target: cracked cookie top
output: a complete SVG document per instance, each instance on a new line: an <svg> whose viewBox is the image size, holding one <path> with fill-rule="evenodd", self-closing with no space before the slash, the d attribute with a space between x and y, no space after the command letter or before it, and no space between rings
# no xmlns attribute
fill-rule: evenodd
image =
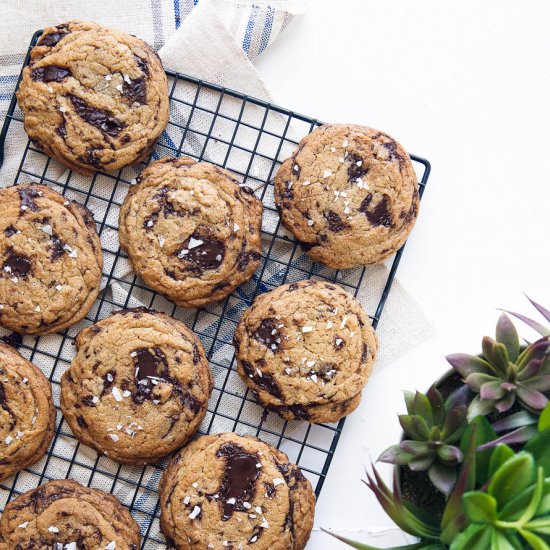
<svg viewBox="0 0 550 550"><path fill-rule="evenodd" d="M308 420L312 422L334 422L348 414L359 404L362 390L368 380L377 351L377 338L368 316L356 299L337 285L313 280L308 280L281 286L257 297L243 315L236 329L234 339L238 372L261 404L278 412L283 418Z"/></svg>
<svg viewBox="0 0 550 550"><path fill-rule="evenodd" d="M127 251L134 270L142 277L147 285L182 307L199 307L226 297L239 285L252 277L261 260L261 240L262 204L247 187L243 187L230 172L206 162L196 162L186 157L163 159L153 162L144 170L137 185L132 186L119 212L120 244Z"/></svg>
<svg viewBox="0 0 550 550"><path fill-rule="evenodd" d="M284 226L296 236L312 259L333 268L346 268L380 263L392 255L402 246L413 227L418 214L419 200L417 179L409 156L400 144L386 134L364 126L336 124L321 126L302 139L295 153L283 163L274 180L276 203Z"/></svg>
<svg viewBox="0 0 550 550"><path fill-rule="evenodd" d="M0 519L0 550L29 549L78 550L138 550L140 546L140 529L127 509L113 496L97 489L87 488L72 480L58 480L49 482L19 496L7 505Z"/></svg>
<svg viewBox="0 0 550 550"><path fill-rule="evenodd" d="M73 201L68 200L48 187L29 183L0 189L0 202L2 209L0 221L0 325L23 334L45 334L59 331L81 320L90 309L99 291L103 261L100 243L92 214L84 207Z"/></svg>
<svg viewBox="0 0 550 550"><path fill-rule="evenodd" d="M164 474L159 487L162 531L173 546L180 549L203 548L227 548L247 550L303 550L308 540L313 526L315 497L310 484L298 466L290 463L288 457L282 452L256 438L228 433L200 437L173 458Z"/></svg>
<svg viewBox="0 0 550 550"><path fill-rule="evenodd" d="M145 42L124 32L99 26L94 23L72 21L45 30L32 52L29 66L25 67L17 98L24 115L24 125L31 141L49 155L82 174L89 174L99 170L114 171L146 157L167 123L169 115L167 79L158 56Z"/></svg>
<svg viewBox="0 0 550 550"><path fill-rule="evenodd" d="M213 383L204 350L199 340L185 324L164 314L140 308L120 311L80 332L75 342L77 351L69 369L63 375L61 381L61 409L76 438L118 462L135 464L152 463L180 448L197 430L205 414Z"/></svg>

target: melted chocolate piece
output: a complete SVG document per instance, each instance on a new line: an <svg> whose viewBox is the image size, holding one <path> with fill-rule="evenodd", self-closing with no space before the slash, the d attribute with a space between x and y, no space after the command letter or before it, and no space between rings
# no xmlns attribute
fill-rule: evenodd
<svg viewBox="0 0 550 550"><path fill-rule="evenodd" d="M38 212L39 208L33 199L41 196L41 192L36 190L31 187L26 187L20 188L18 190L21 202L21 206L23 210L26 208L34 212Z"/></svg>
<svg viewBox="0 0 550 550"><path fill-rule="evenodd" d="M255 384L269 393L275 397L280 399L282 395L279 387L272 375L264 373L259 373L248 361L243 361L242 365L247 375Z"/></svg>
<svg viewBox="0 0 550 550"><path fill-rule="evenodd" d="M278 464L278 468L285 480L288 486L291 490L296 488L297 482L301 482L306 481L306 479L298 466L289 463L287 464Z"/></svg>
<svg viewBox="0 0 550 550"><path fill-rule="evenodd" d="M96 168L101 168L101 160L97 157L96 152L98 151L102 151L102 147L97 147L88 147L86 150L84 155L79 156L77 160L81 162L95 167Z"/></svg>
<svg viewBox="0 0 550 550"><path fill-rule="evenodd" d="M392 224L391 214L389 210L389 198L385 193L379 203L372 209L369 208L373 197L370 192L360 205L359 211L364 213L371 224L375 226L381 226L390 227Z"/></svg>
<svg viewBox="0 0 550 550"><path fill-rule="evenodd" d="M5 343L17 349L19 349L21 346L23 342L23 337L20 333L12 332L11 334L4 336L1 337L1 340Z"/></svg>
<svg viewBox="0 0 550 550"><path fill-rule="evenodd" d="M225 245L219 240L202 237L199 235L194 234L190 237L203 243L190 249L187 249L189 242L188 240L182 248L188 250L188 253L182 256L183 259L193 263L193 264L202 269L216 269L222 264L225 254Z"/></svg>
<svg viewBox="0 0 550 550"><path fill-rule="evenodd" d="M117 119L111 111L100 109L91 106L84 100L71 94L69 97L77 114L84 120L93 126L97 128L103 133L115 138L126 125L124 122Z"/></svg>
<svg viewBox="0 0 550 550"><path fill-rule="evenodd" d="M340 232L346 228L346 224L342 220L338 214L333 211L329 210L323 213L324 216L328 223L329 229L334 232Z"/></svg>
<svg viewBox="0 0 550 550"><path fill-rule="evenodd" d="M264 482L264 484L266 491L266 496L271 499L276 493L276 489L274 485L270 483Z"/></svg>
<svg viewBox="0 0 550 550"><path fill-rule="evenodd" d="M292 183L291 181L285 181L284 184L284 190L282 193L282 197L285 198L289 199L293 198Z"/></svg>
<svg viewBox="0 0 550 550"><path fill-rule="evenodd" d="M254 498L256 491L256 483L260 473L260 469L256 466L259 461L257 455L249 453L236 444L229 443L221 446L215 455L219 458L225 458L225 468L218 493L220 498L218 500L223 510L222 521L226 521L230 519L235 511L246 511L243 505L244 501L250 503ZM235 499L235 504L228 504L227 501L231 499Z"/></svg>
<svg viewBox="0 0 550 550"><path fill-rule="evenodd" d="M18 231L11 225L5 229L4 232L7 237L10 237L14 235Z"/></svg>
<svg viewBox="0 0 550 550"><path fill-rule="evenodd" d="M66 138L67 134L65 124L62 124L56 128L56 133L61 137L64 139Z"/></svg>
<svg viewBox="0 0 550 550"><path fill-rule="evenodd" d="M288 405L290 406L277 407L273 407L273 410L283 412L290 412L295 419L302 420L309 420L309 415L306 408L300 405Z"/></svg>
<svg viewBox="0 0 550 550"><path fill-rule="evenodd" d="M51 65L49 65L44 67L40 67L32 70L31 75L32 79L36 81L47 82L55 82L59 83L69 76L71 76L71 72L67 69L62 67Z"/></svg>
<svg viewBox="0 0 550 550"><path fill-rule="evenodd" d="M32 267L32 263L31 259L27 256L23 254L19 254L14 251L13 248L9 248L5 262L4 260L3 268L5 272L8 267L8 273L13 276L26 277L30 272Z"/></svg>
<svg viewBox="0 0 550 550"><path fill-rule="evenodd" d="M76 418L77 422L80 427L87 428L88 426L83 416L79 415Z"/></svg>
<svg viewBox="0 0 550 550"><path fill-rule="evenodd" d="M128 99L133 102L137 102L141 104L146 104L147 100L147 93L145 80L142 78L131 80L130 84L124 80L122 91L122 95Z"/></svg>
<svg viewBox="0 0 550 550"><path fill-rule="evenodd" d="M166 358L161 349L157 348L141 348L134 350L136 354L134 358L136 369L136 375L137 390L133 397L134 402L141 403L146 399L153 400L153 390L155 385L151 379L167 381L167 363Z"/></svg>
<svg viewBox="0 0 550 550"><path fill-rule="evenodd" d="M101 396L105 395L108 391L108 390L113 383L114 382L115 374L116 374L114 370L109 370L103 377L103 390Z"/></svg>
<svg viewBox="0 0 550 550"><path fill-rule="evenodd" d="M321 364L317 369L313 369L309 371L310 376L315 375L320 378L326 382L328 382L333 379L336 374L335 364L330 363Z"/></svg>
<svg viewBox="0 0 550 550"><path fill-rule="evenodd" d="M65 251L64 248L64 244L56 235L52 235L50 238L51 244L51 254L50 256L53 261L59 258L63 255Z"/></svg>
<svg viewBox="0 0 550 550"><path fill-rule="evenodd" d="M193 362L194 364L198 364L200 362L200 358L201 358L199 349L197 345L195 344L193 344Z"/></svg>
<svg viewBox="0 0 550 550"><path fill-rule="evenodd" d="M301 167L295 162L294 161L292 168L292 174L298 178L300 177L301 171Z"/></svg>
<svg viewBox="0 0 550 550"><path fill-rule="evenodd" d="M148 75L149 73L148 64L147 59L142 58L138 56L134 56L134 58L138 66L142 71L144 74Z"/></svg>
<svg viewBox="0 0 550 550"><path fill-rule="evenodd" d="M263 319L257 330L253 334L253 338L269 348L274 352L278 352L281 341L281 335L278 328L278 323L276 319L272 318Z"/></svg>
<svg viewBox="0 0 550 550"><path fill-rule="evenodd" d="M39 42L39 46L47 46L51 47L56 45L63 38L69 33L69 31L61 28L62 27L57 27L55 32L42 36Z"/></svg>
<svg viewBox="0 0 550 550"><path fill-rule="evenodd" d="M94 407L95 405L94 400L94 396L90 396L92 395L88 396L87 396L82 399L82 403L86 406L90 407Z"/></svg>
<svg viewBox="0 0 550 550"><path fill-rule="evenodd" d="M357 178L361 178L368 172L368 168L366 167L365 163L361 157L354 155L348 155L347 160L351 163L349 166L347 171L349 180L356 182Z"/></svg>

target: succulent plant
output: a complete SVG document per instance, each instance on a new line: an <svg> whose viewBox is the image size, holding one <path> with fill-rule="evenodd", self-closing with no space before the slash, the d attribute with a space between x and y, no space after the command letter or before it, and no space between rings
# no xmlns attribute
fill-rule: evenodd
<svg viewBox="0 0 550 550"><path fill-rule="evenodd" d="M466 492L463 496L463 505L467 526L450 544L450 550L470 550L474 548L516 549L531 548L538 550L550 550L550 478L544 467L540 465L533 454L526 452L515 454L508 446L505 452L493 455L493 459L498 456L499 460L492 460L489 484L486 491L481 490Z"/></svg>
<svg viewBox="0 0 550 550"><path fill-rule="evenodd" d="M409 392L405 392L407 415L399 415L399 421L405 433L405 437L400 444L390 447L381 454L380 461L408 467L414 471L427 471L430 479L436 488L448 496L457 479L457 466L463 461L463 454L458 444L466 427L467 406L465 397L463 393L454 394L445 402L441 394L433 385L426 394Z"/></svg>
<svg viewBox="0 0 550 550"><path fill-rule="evenodd" d="M468 414L470 419L478 415L485 415L495 410L501 413L507 411L513 406L517 399L524 408L536 414L543 410L549 400L543 393L550 391L550 341L546 336L527 346L522 349L517 331L508 316L504 312L499 318L496 329L496 341L489 337L484 337L482 343L483 355L475 356L461 353L448 356L447 360L462 377L469 388L477 394L470 404Z"/></svg>
<svg viewBox="0 0 550 550"><path fill-rule="evenodd" d="M524 315L514 312L508 312L512 315L519 319L525 323L542 336L546 337L550 336L550 328L543 325L537 321L529 318ZM550 321L550 311L543 306L532 300L531 298L527 297L530 302L545 319L545 320Z"/></svg>

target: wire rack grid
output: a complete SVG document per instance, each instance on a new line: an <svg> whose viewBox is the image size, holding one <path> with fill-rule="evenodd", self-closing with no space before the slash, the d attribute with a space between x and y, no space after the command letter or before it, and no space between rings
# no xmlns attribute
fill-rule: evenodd
<svg viewBox="0 0 550 550"><path fill-rule="evenodd" d="M21 353L41 368L51 382L56 406L59 410L59 381L74 355L73 342L80 329L107 316L114 310L142 305L165 312L186 322L201 339L208 355L215 382L207 413L199 431L203 434L227 431L254 435L283 450L299 465L319 496L345 422L315 425L304 422L286 421L256 404L236 372L233 354L232 333L243 311L257 295L285 283L310 278L336 282L357 297L368 274L368 269L332 270L311 262L293 237L281 227L273 198L272 178L281 162L293 152L301 138L322 123L316 120L218 86L188 76L167 71L170 83L171 120L148 161L165 156L186 156L215 163L232 171L245 184L253 188L264 205L262 262L254 277L223 301L198 310L179 308L149 289L132 273L125 255L118 246L117 229L118 209L128 189L145 164L126 168L115 174L98 173L88 179L66 170L27 140L14 182L36 181L47 185L92 209L102 241L104 260L102 291L95 305L84 320L60 334L37 338L11 335L0 329L0 335L19 346ZM159 527L158 483L167 460L155 466L140 467L122 466L78 443L59 411L54 439L46 455L41 461L0 484L0 513L8 502L23 492L52 479L71 477L86 485L113 493L128 507L141 528L142 549L152 550L167 547ZM375 296L370 296L367 306L373 326L377 326L402 255L402 248L390 261ZM3 160L5 143L17 132L22 133L22 116L13 96L0 136L0 165ZM420 197L424 191L430 172L429 162L419 157L411 156L419 177ZM29 52L41 35L37 31L29 47Z"/></svg>

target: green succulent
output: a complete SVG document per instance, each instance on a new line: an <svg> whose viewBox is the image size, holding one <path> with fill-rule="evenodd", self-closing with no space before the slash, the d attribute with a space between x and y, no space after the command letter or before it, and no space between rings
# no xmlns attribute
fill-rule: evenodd
<svg viewBox="0 0 550 550"><path fill-rule="evenodd" d="M496 329L496 341L489 337L484 337L482 343L483 355L475 356L461 353L448 356L447 360L462 377L469 388L477 394L470 404L468 415L470 419L478 415L486 415L495 410L501 413L509 410L517 400L527 410L537 414L544 409L549 400L543 393L550 391L550 342L548 337L544 337L522 349L517 331L508 316L504 312L499 318Z"/></svg>
<svg viewBox="0 0 550 550"><path fill-rule="evenodd" d="M400 444L391 446L381 454L379 461L408 467L414 471L427 471L430 479L436 488L446 495L450 493L456 481L457 475L457 467L463 460L463 454L458 444L466 428L467 408L464 394L454 394L445 402L441 394L433 385L426 394L409 392L404 392L407 411L408 414L399 416L399 421L404 431L405 437Z"/></svg>
<svg viewBox="0 0 550 550"><path fill-rule="evenodd" d="M482 490L467 492L463 495L463 505L467 526L450 544L450 550L464 550L492 548L497 549L515 549L532 548L538 550L550 550L550 480L543 466L539 465L532 454L525 452L515 453L508 447L508 457L500 464L492 464L491 478L486 491Z"/></svg>

